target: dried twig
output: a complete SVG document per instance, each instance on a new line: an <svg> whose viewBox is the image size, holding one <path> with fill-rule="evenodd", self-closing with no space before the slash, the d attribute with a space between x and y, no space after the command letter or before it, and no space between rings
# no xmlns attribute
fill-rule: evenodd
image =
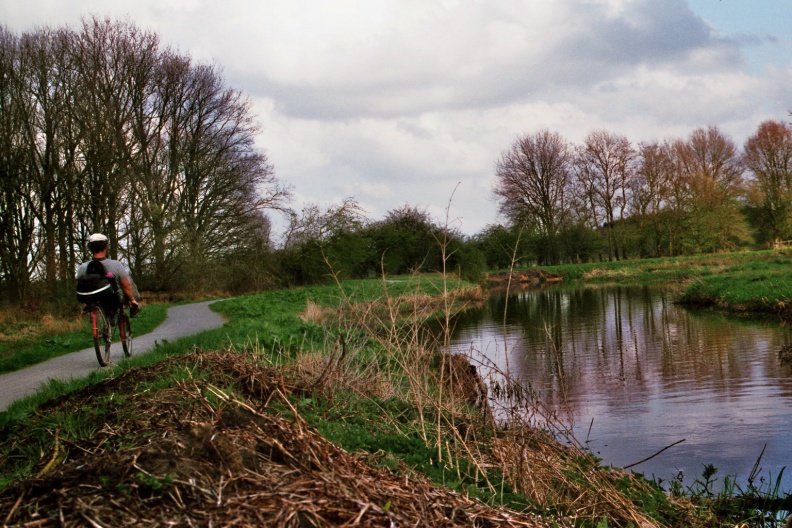
<svg viewBox="0 0 792 528"><path fill-rule="evenodd" d="M655 453L650 456L643 459L639 461L622 467L622 469L628 469L641 464L657 456L667 450L685 441L685 438L675 442L661 449Z"/></svg>

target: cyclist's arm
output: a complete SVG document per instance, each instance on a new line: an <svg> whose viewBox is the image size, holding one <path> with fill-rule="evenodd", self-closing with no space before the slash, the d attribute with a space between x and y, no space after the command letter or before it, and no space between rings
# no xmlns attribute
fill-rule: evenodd
<svg viewBox="0 0 792 528"><path fill-rule="evenodd" d="M126 298L131 305L137 305L138 303L135 298L135 297L130 277L126 276L122 278L119 281Z"/></svg>

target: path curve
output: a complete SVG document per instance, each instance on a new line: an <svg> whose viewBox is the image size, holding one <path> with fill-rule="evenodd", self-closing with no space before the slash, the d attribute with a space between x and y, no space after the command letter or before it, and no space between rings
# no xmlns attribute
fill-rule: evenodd
<svg viewBox="0 0 792 528"><path fill-rule="evenodd" d="M68 381L69 379L86 377L92 370L100 369L93 347L60 356L21 370L0 375L0 411L4 411L10 404L17 400L35 393L45 384L54 379ZM166 320L150 333L134 337L134 319L133 323L133 357L148 351L155 347L156 341L172 340L222 326L225 319L208 307L215 300L198 303L175 306L168 309ZM117 361L122 357L121 344L114 344L111 350L111 361Z"/></svg>

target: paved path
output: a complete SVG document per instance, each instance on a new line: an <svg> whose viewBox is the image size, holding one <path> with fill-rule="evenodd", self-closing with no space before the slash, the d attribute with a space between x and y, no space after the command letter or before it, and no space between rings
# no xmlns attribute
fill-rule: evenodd
<svg viewBox="0 0 792 528"><path fill-rule="evenodd" d="M0 375L0 411L4 410L14 401L37 392L41 386L53 379L66 380L85 377L93 370L100 368L93 347L54 358L42 363L18 371ZM151 333L133 337L133 356L141 354L154 348L156 341L168 340L172 341L178 338L198 333L202 331L223 326L224 319L208 307L212 301L171 307L168 311L166 320ZM111 361L117 361L122 357L121 344L114 344L111 350Z"/></svg>

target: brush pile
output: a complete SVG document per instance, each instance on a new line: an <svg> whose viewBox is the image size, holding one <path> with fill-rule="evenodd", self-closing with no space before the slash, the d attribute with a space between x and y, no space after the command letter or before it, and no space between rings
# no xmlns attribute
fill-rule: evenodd
<svg viewBox="0 0 792 528"><path fill-rule="evenodd" d="M400 473L377 467L375 455L350 454L326 440L302 419L286 397L304 389L284 379L281 373L234 352L198 352L129 371L43 406L26 423L46 428L48 415L81 415L103 406L102 419L86 425L95 429L81 441L64 440L57 429L33 477L20 480L0 492L0 522L9 526L137 526L272 526L295 527L350 526L494 526L547 526L549 522L527 514L489 506L437 486L405 467ZM23 430L7 440L22 447L28 439ZM280 414L268 412L275 405Z"/></svg>

